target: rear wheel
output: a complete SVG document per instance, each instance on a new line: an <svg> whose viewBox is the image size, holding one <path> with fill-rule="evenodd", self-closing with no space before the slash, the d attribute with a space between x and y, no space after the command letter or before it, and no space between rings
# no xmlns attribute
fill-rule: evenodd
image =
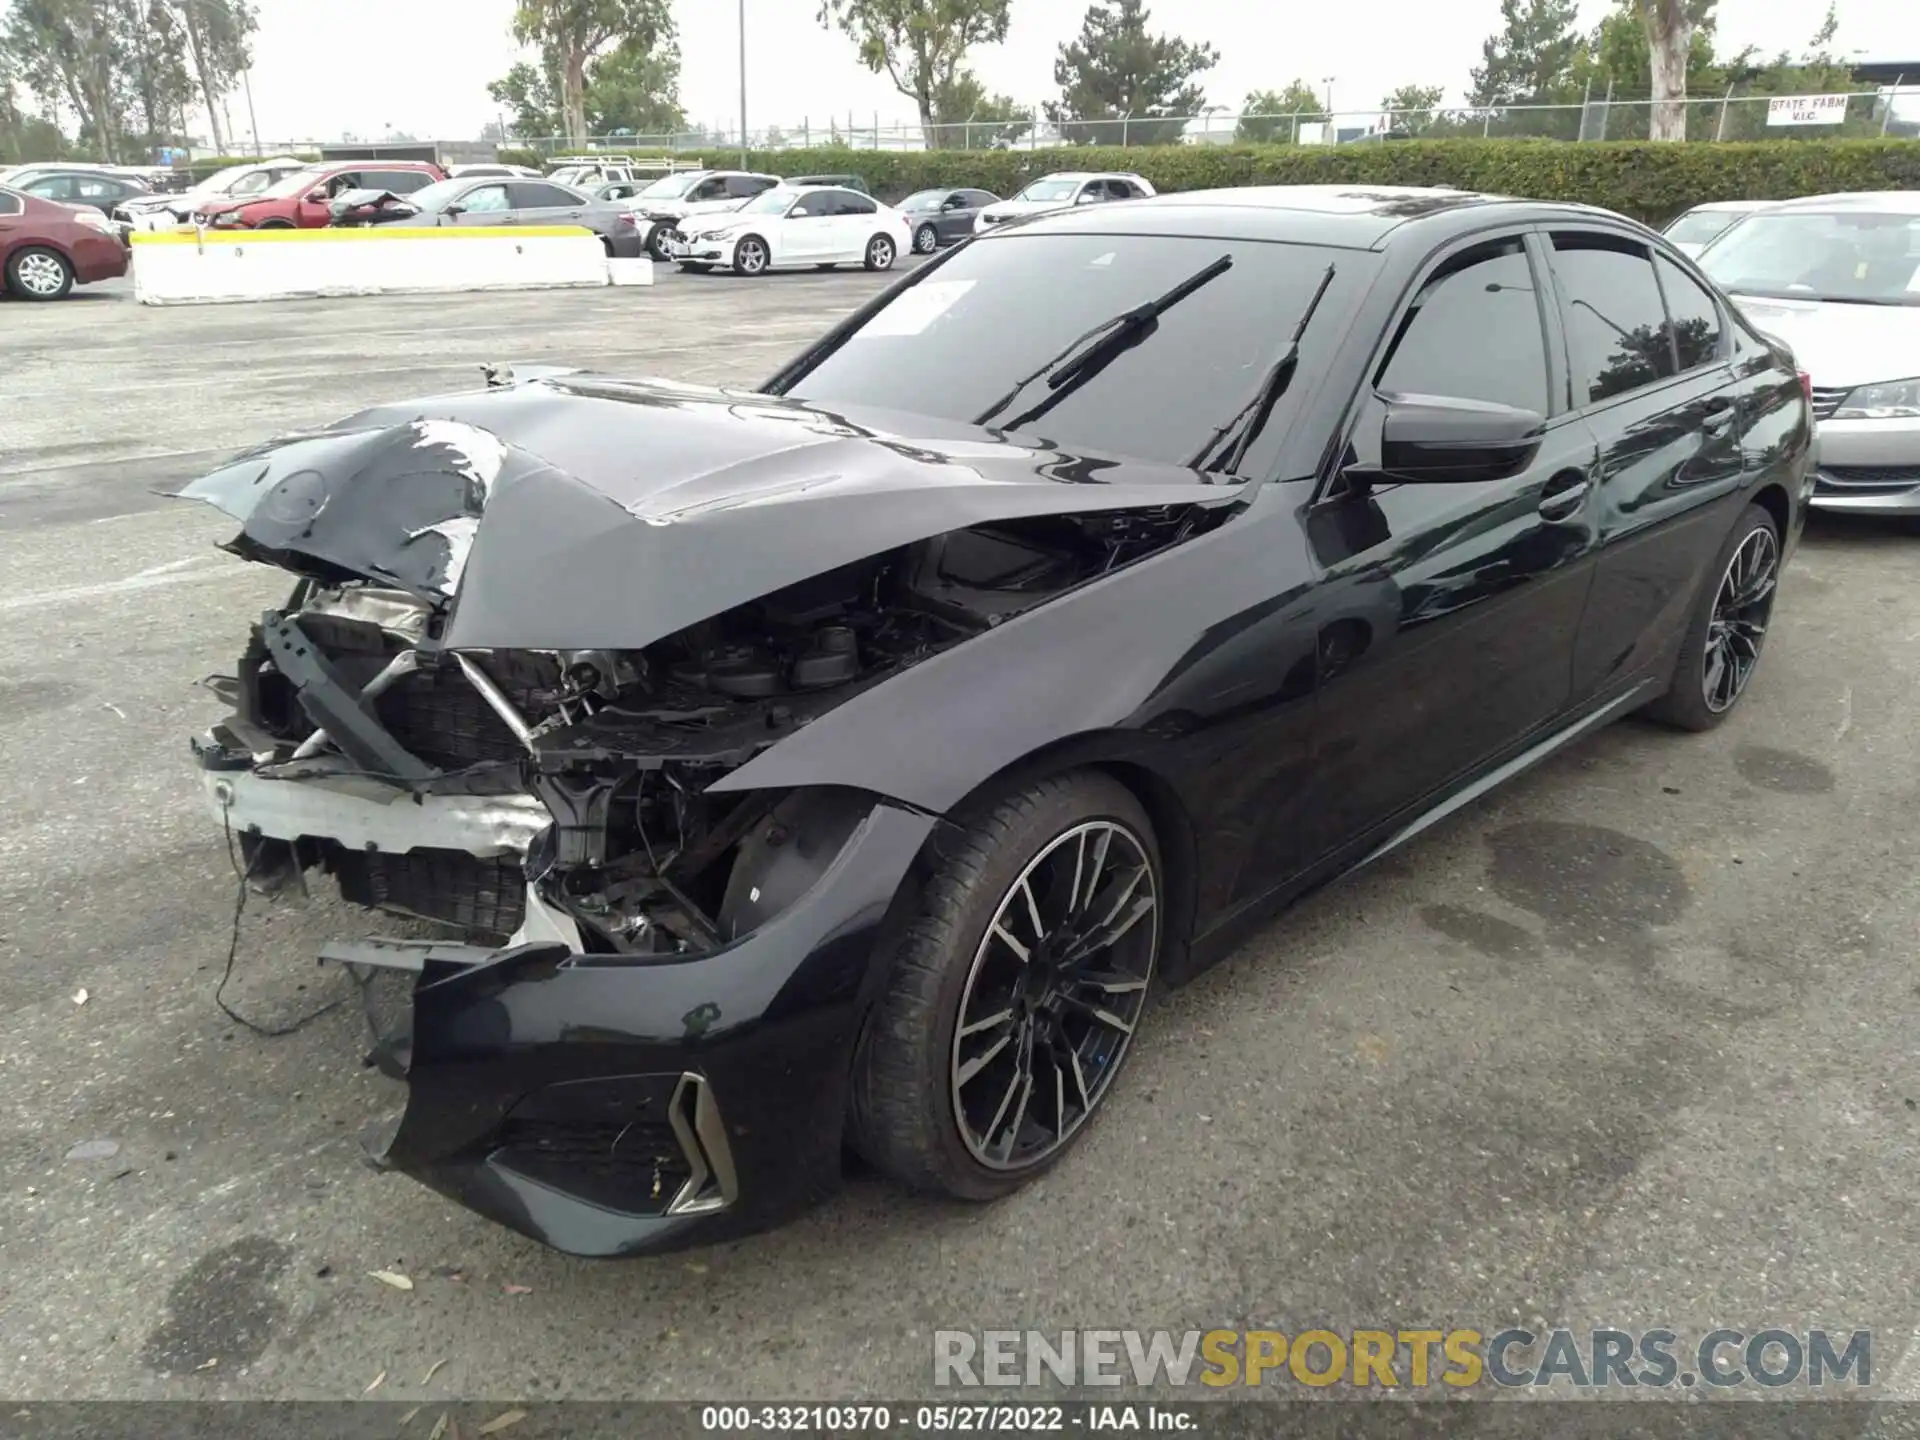
<svg viewBox="0 0 1920 1440"><path fill-rule="evenodd" d="M913 246L916 253L925 254L933 253L938 248L938 235L935 227L930 224L924 224L915 231Z"/></svg>
<svg viewBox="0 0 1920 1440"><path fill-rule="evenodd" d="M700 262L682 262L679 268L685 273L700 274L707 274L712 268L709 264Z"/></svg>
<svg viewBox="0 0 1920 1440"><path fill-rule="evenodd" d="M1055 1163L1081 1133L1112 1087L1142 1017L1162 941L1162 869L1151 823L1134 795L1109 776L1083 770L1037 782L976 810L951 839L940 841L934 872L891 959L887 988L869 1019L856 1054L850 1130L855 1148L877 1168L911 1187L975 1201L1010 1193Z"/></svg>
<svg viewBox="0 0 1920 1440"><path fill-rule="evenodd" d="M740 238L736 245L733 264L736 273L743 275L757 275L763 273L768 267L770 257L765 241L753 234Z"/></svg>
<svg viewBox="0 0 1920 1440"><path fill-rule="evenodd" d="M1778 584L1781 556L1779 531L1772 516L1762 505L1748 505L1716 558L1710 587L1690 621L1668 692L1645 709L1648 717L1686 731L1704 731L1718 726L1742 699L1759 663Z"/></svg>
<svg viewBox="0 0 1920 1440"><path fill-rule="evenodd" d="M664 263L670 259L669 246L673 232L672 227L665 225L655 225L646 239L646 249L653 260Z"/></svg>
<svg viewBox="0 0 1920 1440"><path fill-rule="evenodd" d="M38 301L58 300L65 297L72 289L74 278L72 267L57 251L42 247L28 247L15 252L5 265L8 288L23 299Z"/></svg>
<svg viewBox="0 0 1920 1440"><path fill-rule="evenodd" d="M892 240L886 235L875 235L869 242L865 254L865 267L871 271L883 271L891 268L895 260L895 247Z"/></svg>

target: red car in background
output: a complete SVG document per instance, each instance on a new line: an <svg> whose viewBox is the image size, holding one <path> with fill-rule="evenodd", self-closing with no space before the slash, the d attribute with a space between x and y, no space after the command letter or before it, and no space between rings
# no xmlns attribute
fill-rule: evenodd
<svg viewBox="0 0 1920 1440"><path fill-rule="evenodd" d="M75 284L86 284L126 275L131 252L110 220L98 208L65 204L0 187L0 276L8 293L26 300L55 300L65 297Z"/></svg>
<svg viewBox="0 0 1920 1440"><path fill-rule="evenodd" d="M350 190L388 191L398 195L408 194L447 177L440 166L424 161L381 161L319 163L289 174L257 196L240 200L213 200L194 211L193 223L215 228L282 229L326 227L331 221L330 200Z"/></svg>

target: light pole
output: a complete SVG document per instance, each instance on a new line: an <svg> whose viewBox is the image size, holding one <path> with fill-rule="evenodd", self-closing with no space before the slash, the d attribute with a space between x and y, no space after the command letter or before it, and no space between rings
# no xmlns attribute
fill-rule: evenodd
<svg viewBox="0 0 1920 1440"><path fill-rule="evenodd" d="M1338 76L1322 77L1322 83L1326 88L1326 106L1329 126L1331 129L1333 122L1333 85Z"/></svg>
<svg viewBox="0 0 1920 1440"><path fill-rule="evenodd" d="M739 45L740 164L743 171L749 166L749 143L747 125L746 17L745 0L738 0Z"/></svg>

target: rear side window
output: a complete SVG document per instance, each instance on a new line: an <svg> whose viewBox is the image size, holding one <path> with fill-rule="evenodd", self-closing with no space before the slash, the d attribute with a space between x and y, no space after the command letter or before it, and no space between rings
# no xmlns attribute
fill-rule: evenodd
<svg viewBox="0 0 1920 1440"><path fill-rule="evenodd" d="M1719 310L1711 295L1696 281L1664 256L1657 256L1655 261L1670 320L1679 369L1683 372L1714 363L1722 354L1722 328Z"/></svg>
<svg viewBox="0 0 1920 1440"><path fill-rule="evenodd" d="M584 198L557 185L544 183L516 183L510 187L513 208L557 208L576 207L584 203Z"/></svg>
<svg viewBox="0 0 1920 1440"><path fill-rule="evenodd" d="M866 215L876 213L877 205L872 199L850 191L834 192L835 208L833 213L840 215Z"/></svg>
<svg viewBox="0 0 1920 1440"><path fill-rule="evenodd" d="M77 183L72 176L54 176L32 182L24 187L28 193L44 198L61 201L69 201L77 197Z"/></svg>
<svg viewBox="0 0 1920 1440"><path fill-rule="evenodd" d="M750 198L761 193L770 188L777 182L770 180L747 176L729 177L724 183L725 191L729 197Z"/></svg>
<svg viewBox="0 0 1920 1440"><path fill-rule="evenodd" d="M24 203L18 196L6 191L0 191L0 214L18 214L24 212Z"/></svg>
<svg viewBox="0 0 1920 1440"><path fill-rule="evenodd" d="M1554 266L1561 294L1575 406L1595 404L1648 385L1676 373L1666 316L1649 252L1644 246L1611 235L1587 232L1562 232L1553 234Z"/></svg>
<svg viewBox="0 0 1920 1440"><path fill-rule="evenodd" d="M1515 238L1476 248L1454 260L1421 287L1378 381L1378 389L1391 394L1441 396L1503 404L1544 414L1549 411L1548 367L1539 297L1522 240Z"/></svg>

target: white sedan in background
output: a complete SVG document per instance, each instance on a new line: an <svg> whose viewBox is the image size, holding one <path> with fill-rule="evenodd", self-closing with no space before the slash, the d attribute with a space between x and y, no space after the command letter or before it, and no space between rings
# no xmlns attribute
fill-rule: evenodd
<svg viewBox="0 0 1920 1440"><path fill-rule="evenodd" d="M670 243L670 254L683 270L701 272L725 266L742 275L760 274L769 269L813 266L824 270L840 264L858 263L870 270L890 270L898 256L911 248L912 225L904 215L864 194L836 187L780 187L764 192L733 211L690 217Z"/></svg>

